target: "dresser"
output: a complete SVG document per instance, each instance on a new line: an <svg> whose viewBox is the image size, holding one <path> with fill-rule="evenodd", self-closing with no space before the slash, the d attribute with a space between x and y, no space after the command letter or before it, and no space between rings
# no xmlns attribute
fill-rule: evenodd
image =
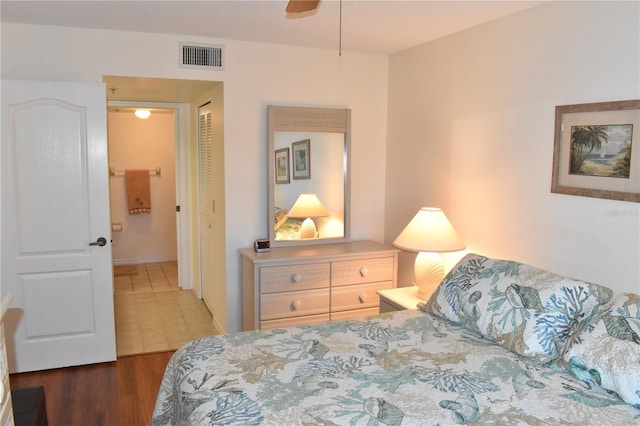
<svg viewBox="0 0 640 426"><path fill-rule="evenodd" d="M398 250L372 241L356 241L347 243L273 248L267 253L258 253L248 248L239 250L242 262L242 296L243 303L242 330L264 329L355 318L379 314L379 298L377 291L396 287Z"/></svg>

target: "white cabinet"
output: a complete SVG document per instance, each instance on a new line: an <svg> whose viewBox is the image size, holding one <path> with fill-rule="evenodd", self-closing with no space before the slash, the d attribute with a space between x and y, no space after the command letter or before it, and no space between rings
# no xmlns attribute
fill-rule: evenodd
<svg viewBox="0 0 640 426"><path fill-rule="evenodd" d="M357 241L348 243L311 246L272 248L268 253L257 253L250 249L241 249L243 306L242 330L262 329L354 318L377 314L379 309L378 291L396 287L398 250L372 241Z"/></svg>

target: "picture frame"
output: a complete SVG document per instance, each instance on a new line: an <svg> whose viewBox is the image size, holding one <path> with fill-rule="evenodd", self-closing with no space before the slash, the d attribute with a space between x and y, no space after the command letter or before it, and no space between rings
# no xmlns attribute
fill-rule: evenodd
<svg viewBox="0 0 640 426"><path fill-rule="evenodd" d="M311 177L310 139L307 139L292 143L293 171L293 179L310 179Z"/></svg>
<svg viewBox="0 0 640 426"><path fill-rule="evenodd" d="M287 147L281 149L275 150L274 160L275 162L275 184L286 184L290 183L290 171L289 152L289 148Z"/></svg>
<svg viewBox="0 0 640 426"><path fill-rule="evenodd" d="M640 99L631 100L555 106L555 126L551 192L563 194L635 202L640 202Z"/></svg>

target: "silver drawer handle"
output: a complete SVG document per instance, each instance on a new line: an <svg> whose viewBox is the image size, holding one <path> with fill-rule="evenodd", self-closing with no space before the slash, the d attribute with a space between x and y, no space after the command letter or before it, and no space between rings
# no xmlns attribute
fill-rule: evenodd
<svg viewBox="0 0 640 426"><path fill-rule="evenodd" d="M301 302L298 300L294 300L291 304L290 306L292 311L295 311L299 309L301 305Z"/></svg>
<svg viewBox="0 0 640 426"><path fill-rule="evenodd" d="M364 267L361 267L359 270L359 272L361 276L361 277L365 277L366 276L368 272L368 268Z"/></svg>
<svg viewBox="0 0 640 426"><path fill-rule="evenodd" d="M291 276L291 281L292 283L296 283L300 282L301 278L301 275L297 273L296 273L292 275Z"/></svg>
<svg viewBox="0 0 640 426"><path fill-rule="evenodd" d="M360 303L365 303L365 302L367 298L367 294L365 291L358 296Z"/></svg>

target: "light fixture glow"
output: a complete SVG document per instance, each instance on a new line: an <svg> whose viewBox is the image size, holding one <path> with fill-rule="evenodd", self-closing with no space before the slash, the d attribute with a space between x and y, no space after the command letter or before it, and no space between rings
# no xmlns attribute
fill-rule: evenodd
<svg viewBox="0 0 640 426"><path fill-rule="evenodd" d="M136 109L135 112L136 117L140 118L141 119L146 119L151 115L151 111L147 109Z"/></svg>

